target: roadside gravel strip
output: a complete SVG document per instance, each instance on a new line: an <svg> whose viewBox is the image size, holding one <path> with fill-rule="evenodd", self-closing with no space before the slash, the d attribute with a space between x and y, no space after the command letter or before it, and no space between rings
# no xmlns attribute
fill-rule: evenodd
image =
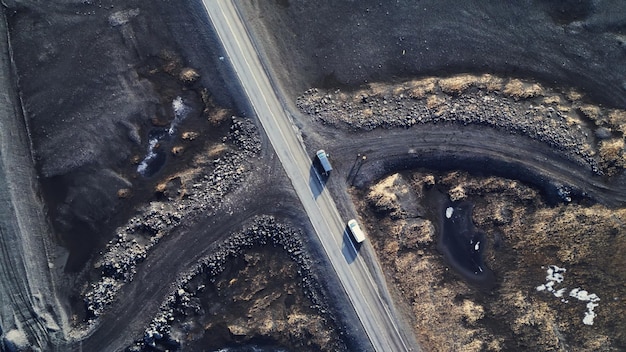
<svg viewBox="0 0 626 352"><path fill-rule="evenodd" d="M1 51L0 56L0 98L2 102L0 106L0 307L0 332L2 336L1 350L13 350L17 348L29 348L35 351L52 351L62 338L65 328L65 318L58 309L60 307L55 294L54 283L48 266L51 261L48 250L46 239L50 231L46 222L42 203L38 196L38 183L30 151L30 143L20 106L20 100L16 93L14 69L12 64L5 16L3 11L0 20Z"/></svg>

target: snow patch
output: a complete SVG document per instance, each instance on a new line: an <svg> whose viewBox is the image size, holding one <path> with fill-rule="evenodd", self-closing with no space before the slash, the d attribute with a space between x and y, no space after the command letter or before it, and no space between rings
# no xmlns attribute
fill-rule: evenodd
<svg viewBox="0 0 626 352"><path fill-rule="evenodd" d="M158 156L156 148L161 140L167 140L167 136L172 136L176 131L177 126L186 118L190 109L187 105L184 104L182 97L178 96L172 102L172 108L174 112L174 118L167 131L167 135L161 134L154 137L149 140L148 152L137 168L137 172L146 177L146 172L151 162Z"/></svg>
<svg viewBox="0 0 626 352"><path fill-rule="evenodd" d="M174 134L177 126L186 118L188 114L189 108L188 106L184 104L182 97L178 96L173 100L172 105L175 117L170 126L168 132L169 136Z"/></svg>
<svg viewBox="0 0 626 352"><path fill-rule="evenodd" d="M111 15L108 18L110 26L115 27L123 25L129 22L133 18L139 15L140 12L139 9L131 9L125 10L115 12Z"/></svg>
<svg viewBox="0 0 626 352"><path fill-rule="evenodd" d="M13 345L19 349L25 348L29 346L28 340L26 336L22 330L14 329L12 329L6 333L5 338L6 340L10 341Z"/></svg>
<svg viewBox="0 0 626 352"><path fill-rule="evenodd" d="M554 265L550 265L547 271L546 281L553 281L558 283L562 283L564 279L564 275L563 275L566 271L566 269Z"/></svg>
<svg viewBox="0 0 626 352"><path fill-rule="evenodd" d="M558 290L553 293L554 295L555 296L559 298L564 296L563 295L567 290L566 288L562 288Z"/></svg>
<svg viewBox="0 0 626 352"><path fill-rule="evenodd" d="M596 316L594 309L600 304L596 303L600 301L600 299L597 295L593 293L589 294L588 291L579 288L575 288L570 291L569 296L576 298L581 301L585 301L589 302L586 305L587 310L583 319L583 323L587 325L593 325L593 321Z"/></svg>
<svg viewBox="0 0 626 352"><path fill-rule="evenodd" d="M560 294L561 296L557 296L557 292L553 287L555 283L562 283L564 279L564 274L567 270L554 265L550 265L547 270L546 283L536 287L536 291L542 291L546 290L552 293L557 297L561 297L562 293Z"/></svg>
<svg viewBox="0 0 626 352"><path fill-rule="evenodd" d="M155 150L156 146L160 143L158 138L154 138L149 141L149 145L148 152L146 156L137 167L137 172L145 176L146 169L147 169L149 164L153 159L157 157L157 154Z"/></svg>
<svg viewBox="0 0 626 352"><path fill-rule="evenodd" d="M450 219L452 217L454 210L452 207L448 207L446 210L446 214L445 212L446 218Z"/></svg>
<svg viewBox="0 0 626 352"><path fill-rule="evenodd" d="M536 287L536 291L546 291L552 293L555 297L560 298L562 303L567 303L570 302L563 297L568 288L561 288L557 290L554 288L555 284L563 282L564 278L565 268L561 268L555 265L550 265L547 270L546 283ZM599 305L600 298L595 294L579 288L575 288L570 291L568 295L582 301L589 302L585 305L587 309L582 322L586 325L593 325L594 318L597 316L593 310Z"/></svg>

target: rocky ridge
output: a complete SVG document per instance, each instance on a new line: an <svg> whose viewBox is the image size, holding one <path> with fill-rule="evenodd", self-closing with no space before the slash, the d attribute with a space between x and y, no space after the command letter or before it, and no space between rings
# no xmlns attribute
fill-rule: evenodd
<svg viewBox="0 0 626 352"><path fill-rule="evenodd" d="M236 326L235 322L228 328L230 335L240 335L238 340L243 341L257 337L270 338L284 345L293 345L305 350L326 350L341 351L346 349L339 339L341 329L329 328L336 323L320 293L318 279L311 273L311 260L304 249L300 238L302 234L290 227L278 222L271 216L257 216L250 225L243 230L232 235L209 256L201 260L193 270L180 276L176 287L161 306L161 312L155 317L146 330L144 336L129 347L127 351L158 351L180 347L185 334L179 325L186 326L185 319L204 314L211 309L202 305L200 298L207 286L216 283L228 264L243 256L254 247L269 245L287 253L290 259L296 264L298 284L310 302L310 308L322 318L307 316L289 315L289 324L283 324L266 320L261 317L248 315L248 327ZM229 286L240 278L237 277L230 280ZM177 332L172 328L176 321L178 325ZM309 320L316 322L312 325ZM232 297L233 303L236 298Z"/></svg>
<svg viewBox="0 0 626 352"><path fill-rule="evenodd" d="M154 246L182 222L201 213L209 213L224 206L224 197L244 182L246 175L254 168L249 159L258 157L260 150L260 139L255 125L251 120L233 117L230 131L221 144L211 147L203 154L196 158L192 169L178 175L173 176L157 187L156 192L162 195L163 200L153 201L142 209L123 226L117 229L117 236L107 246L101 257L95 264L95 268L100 271L101 277L97 282L90 284L84 294L88 320L92 323L114 299L116 293L124 283L132 281L138 263L144 260Z"/></svg>
<svg viewBox="0 0 626 352"><path fill-rule="evenodd" d="M422 124L455 124L484 126L504 131L508 133L524 135L544 143L549 147L560 151L568 158L599 174L614 174L622 170L625 164L623 141L626 124L626 112L615 109L607 109L585 103L581 95L573 91L564 93L544 87L537 83L515 79L506 79L487 74L483 75L462 75L445 78L427 78L395 84L370 84L367 88L349 92L325 90L314 88L307 91L297 99L297 106L310 117L325 124L357 130L371 130L377 128L418 128Z"/></svg>

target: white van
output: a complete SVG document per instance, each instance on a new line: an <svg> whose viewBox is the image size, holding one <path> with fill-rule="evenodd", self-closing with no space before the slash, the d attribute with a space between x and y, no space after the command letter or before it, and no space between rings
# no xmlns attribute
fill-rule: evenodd
<svg viewBox="0 0 626 352"><path fill-rule="evenodd" d="M352 219L348 221L348 226L352 235L357 243L361 243L366 240L364 232L361 229L358 223L355 219Z"/></svg>
<svg viewBox="0 0 626 352"><path fill-rule="evenodd" d="M328 159L328 154L322 149L321 149L316 152L316 155L324 171L323 172L325 176L329 176L331 171L333 170L331 165Z"/></svg>

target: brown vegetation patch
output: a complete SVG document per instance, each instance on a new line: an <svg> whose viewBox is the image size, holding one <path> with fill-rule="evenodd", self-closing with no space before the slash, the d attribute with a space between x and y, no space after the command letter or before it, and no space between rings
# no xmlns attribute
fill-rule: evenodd
<svg viewBox="0 0 626 352"><path fill-rule="evenodd" d="M411 98L418 99L423 99L428 95L433 93L436 91L436 87L437 82L436 78L430 78L425 79L412 81L408 82L407 86L408 94Z"/></svg>
<svg viewBox="0 0 626 352"><path fill-rule="evenodd" d="M204 281L200 277L187 285L194 287L201 286L202 288L187 306L191 308L184 315L177 315L173 324L173 330L188 350L218 349L227 345L253 344L257 341L271 341L276 346L295 348L301 351L341 351L345 349L336 332L326 320L314 309L299 284L300 280L297 264L282 250L275 247L266 246L249 250L243 256L228 262L226 270L212 280Z"/></svg>
<svg viewBox="0 0 626 352"><path fill-rule="evenodd" d="M626 157L624 151L624 139L613 139L600 142L599 154L601 166L609 176L615 175L623 170L626 166Z"/></svg>
<svg viewBox="0 0 626 352"><path fill-rule="evenodd" d="M625 275L622 269L626 263L623 254L626 247L626 208L610 209L597 205L589 207L575 204L565 204L554 207L547 206L535 190L519 182L495 177L478 178L459 171L435 176L421 173L389 176L354 198L366 219L372 219L376 226L368 226L372 244L378 253L386 276L401 308L410 319L422 348L429 351L495 351L516 350L593 351L618 350L626 347ZM436 232L432 213L421 213L417 218L393 217L379 211L380 204L364 196L383 192L396 213L402 213L404 204L394 201L393 192L402 190L389 186L397 179L407 179L418 207L428 208L426 195L434 180L437 188L475 204L473 219L477 228L485 233L489 243L484 254L487 265L497 274L498 286L488 293L469 286L446 266L434 243ZM565 289L565 302L548 292L535 289L544 283L548 264L566 268L565 280L556 287ZM593 326L583 324L587 303L568 296L569 290L579 287L600 297Z"/></svg>
<svg viewBox="0 0 626 352"><path fill-rule="evenodd" d="M544 94L544 88L538 84L525 82L521 80L517 79L511 79L504 87L503 93L511 97L516 100L533 98Z"/></svg>
<svg viewBox="0 0 626 352"><path fill-rule="evenodd" d="M477 77L470 75L459 75L447 78L443 78L439 80L439 86L442 92L452 95L457 95L461 94L477 82Z"/></svg>
<svg viewBox="0 0 626 352"><path fill-rule="evenodd" d="M180 70L179 78L183 83L187 84L191 84L197 81L200 77L199 73L194 69L192 68L186 67Z"/></svg>
<svg viewBox="0 0 626 352"><path fill-rule="evenodd" d="M567 91L546 87L536 82L514 78L508 79L488 74L479 75L461 74L442 78L429 77L391 84L383 83L371 83L366 87L353 92L344 92L339 89L329 90L311 89L298 99L297 103L301 110L326 124L369 130L377 128L419 128L421 124L440 123L471 125L497 129L503 132L524 135L544 143L550 148L560 151L568 158L591 169L598 174L613 176L621 172L621 157L616 153L604 153L602 162L597 158L602 140L614 138L624 139L626 128L626 111L606 108L582 100L582 95L572 90Z"/></svg>

